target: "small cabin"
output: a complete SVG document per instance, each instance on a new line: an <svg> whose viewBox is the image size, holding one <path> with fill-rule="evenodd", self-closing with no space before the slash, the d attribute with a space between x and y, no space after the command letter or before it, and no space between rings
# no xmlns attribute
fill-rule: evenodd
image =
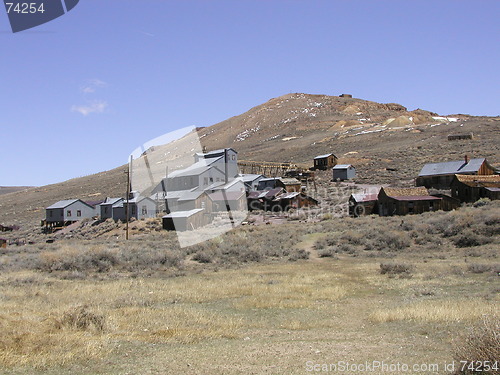
<svg viewBox="0 0 500 375"><path fill-rule="evenodd" d="M327 170L333 168L337 163L338 158L332 153L328 153L330 154L320 155L315 157L314 160L314 170Z"/></svg>
<svg viewBox="0 0 500 375"><path fill-rule="evenodd" d="M343 181L351 179L356 177L356 172L355 167L349 164L337 164L339 165L335 165L332 169L332 177L334 181Z"/></svg>
<svg viewBox="0 0 500 375"><path fill-rule="evenodd" d="M349 199L349 215L353 217L357 217L361 216L374 214L378 214L378 196L379 188L376 192L364 193L360 193L352 194Z"/></svg>

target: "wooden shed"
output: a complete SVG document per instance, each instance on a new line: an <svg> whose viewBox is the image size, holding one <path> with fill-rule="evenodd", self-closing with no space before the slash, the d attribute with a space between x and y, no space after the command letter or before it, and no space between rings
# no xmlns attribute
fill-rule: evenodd
<svg viewBox="0 0 500 375"><path fill-rule="evenodd" d="M330 154L320 155L315 157L314 160L314 165L313 169L316 170L327 170L334 167L337 163L338 158L332 153L328 153Z"/></svg>
<svg viewBox="0 0 500 375"><path fill-rule="evenodd" d="M162 217L162 221L163 225L163 229L181 231L194 230L206 225L211 221L206 216L203 209L195 209L187 211L181 211L173 212Z"/></svg>
<svg viewBox="0 0 500 375"><path fill-rule="evenodd" d="M301 190L301 181L295 178L280 178L282 185L283 183L282 187L284 187L287 192L300 192Z"/></svg>
<svg viewBox="0 0 500 375"><path fill-rule="evenodd" d="M425 187L407 188L394 188L382 187L378 195L379 215L382 216L405 215L410 214L419 214L424 212L440 210L442 206L442 198L430 195Z"/></svg>
<svg viewBox="0 0 500 375"><path fill-rule="evenodd" d="M349 215L353 217L357 217L365 215L378 214L378 192L352 194L349 199Z"/></svg>
<svg viewBox="0 0 500 375"><path fill-rule="evenodd" d="M452 197L464 202L473 202L479 200L480 198L499 199L500 181L500 175L488 175L484 176L474 175L455 175L450 185Z"/></svg>
<svg viewBox="0 0 500 375"><path fill-rule="evenodd" d="M336 164L332 169L332 177L334 181L338 181L338 180L342 181L351 179L356 177L356 171L354 167L352 165L348 164Z"/></svg>
<svg viewBox="0 0 500 375"><path fill-rule="evenodd" d="M7 242L9 242L5 239L1 239L0 237L0 248L6 248L7 246Z"/></svg>

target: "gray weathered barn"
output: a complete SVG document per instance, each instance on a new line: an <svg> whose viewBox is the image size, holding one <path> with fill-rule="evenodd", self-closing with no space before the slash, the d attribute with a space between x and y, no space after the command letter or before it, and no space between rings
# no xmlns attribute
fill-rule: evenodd
<svg viewBox="0 0 500 375"><path fill-rule="evenodd" d="M485 158L470 159L466 156L464 160L439 163L425 164L416 180L416 186L423 186L427 188L445 189L449 189L452 180L456 174L465 175L491 175L496 174L496 170L489 164Z"/></svg>

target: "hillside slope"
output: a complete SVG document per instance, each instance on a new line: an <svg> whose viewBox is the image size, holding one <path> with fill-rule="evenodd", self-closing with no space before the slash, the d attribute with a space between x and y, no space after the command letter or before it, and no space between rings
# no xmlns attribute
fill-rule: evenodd
<svg viewBox="0 0 500 375"><path fill-rule="evenodd" d="M459 115L444 118L425 110L410 111L398 104L382 104L359 99L320 95L289 94L273 99L242 114L198 131L202 143L208 150L226 147L232 147L238 151L240 160L250 160L292 162L311 167L313 156L333 151L342 161L357 166L358 174L357 181L361 183L389 183L399 185L411 185L423 164L430 162L462 159L466 154L470 157L487 157L494 166L500 167L500 118ZM44 217L44 208L58 200L78 197L87 200L98 200L108 196L123 196L126 189L126 178L123 166L112 170L56 184L0 195L0 224L34 224ZM466 141L447 141L448 134L474 133L474 139Z"/></svg>

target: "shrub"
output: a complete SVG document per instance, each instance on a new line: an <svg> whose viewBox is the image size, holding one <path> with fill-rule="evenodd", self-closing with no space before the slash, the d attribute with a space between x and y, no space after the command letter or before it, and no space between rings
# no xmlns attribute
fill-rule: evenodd
<svg viewBox="0 0 500 375"><path fill-rule="evenodd" d="M454 347L454 358L458 365L455 374L463 374L463 375L476 373L487 374L500 374L500 369L497 368L490 371L485 371L486 369L477 368L478 364L488 362L492 365L496 363L498 367L498 361L500 357L500 319L496 316L485 316L481 322L471 327L465 336L459 337ZM471 370L474 366L476 371Z"/></svg>
<svg viewBox="0 0 500 375"><path fill-rule="evenodd" d="M383 274L395 275L398 274L409 274L413 271L413 266L411 265L406 264L402 263L381 263L380 266L380 273Z"/></svg>
<svg viewBox="0 0 500 375"><path fill-rule="evenodd" d="M77 306L65 312L61 318L54 320L56 329L69 328L83 330L94 329L95 331L102 332L105 328L105 320L104 316L89 311L88 306Z"/></svg>
<svg viewBox="0 0 500 375"><path fill-rule="evenodd" d="M478 274L480 273L495 272L495 273L500 271L500 265L482 264L474 263L472 263L468 265L468 271L472 273L476 273Z"/></svg>

